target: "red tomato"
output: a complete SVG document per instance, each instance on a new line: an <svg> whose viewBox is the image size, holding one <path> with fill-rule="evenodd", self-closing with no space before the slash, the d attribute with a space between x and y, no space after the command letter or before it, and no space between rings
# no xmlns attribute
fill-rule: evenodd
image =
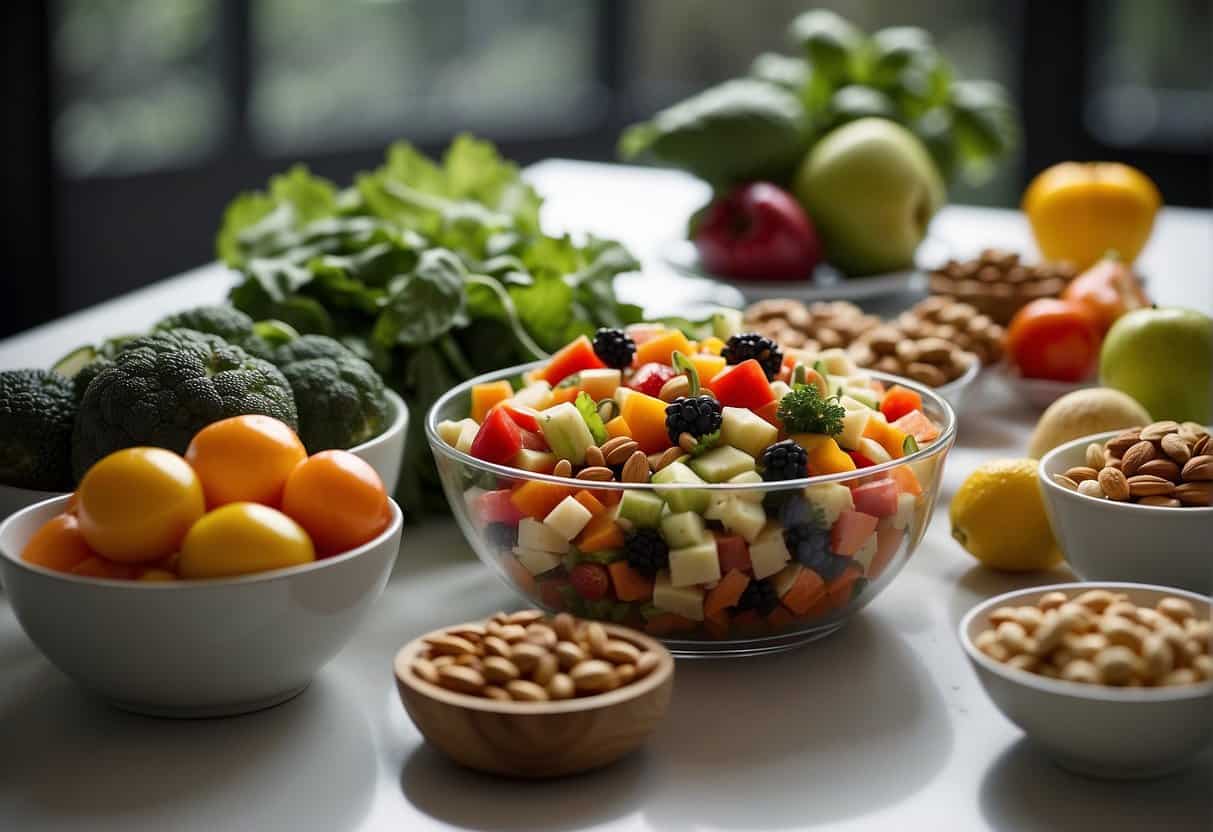
<svg viewBox="0 0 1213 832"><path fill-rule="evenodd" d="M1009 358L1025 377L1070 382L1080 381L1090 374L1099 355L1100 337L1086 310L1076 303L1043 297L1027 304L1012 319L1005 336L1005 350Z"/></svg>
<svg viewBox="0 0 1213 832"><path fill-rule="evenodd" d="M655 398L659 396L660 390L668 380L678 374L672 366L660 363L650 362L639 367L628 382L628 387Z"/></svg>
<svg viewBox="0 0 1213 832"><path fill-rule="evenodd" d="M504 409L494 408L488 415L475 436L470 451L471 456L491 462L505 464L512 460L523 445L520 429Z"/></svg>
<svg viewBox="0 0 1213 832"><path fill-rule="evenodd" d="M587 336L582 335L554 354L542 372L541 378L555 386L566 377L585 369L604 368L605 364L594 352L592 344Z"/></svg>
<svg viewBox="0 0 1213 832"><path fill-rule="evenodd" d="M775 398L762 366L755 359L749 359L739 364L727 367L711 379L708 385L722 406L744 407L753 410L758 410Z"/></svg>

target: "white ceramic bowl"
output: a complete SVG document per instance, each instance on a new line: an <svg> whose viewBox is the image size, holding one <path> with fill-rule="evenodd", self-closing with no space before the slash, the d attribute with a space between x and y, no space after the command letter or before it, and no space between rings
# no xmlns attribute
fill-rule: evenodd
<svg viewBox="0 0 1213 832"><path fill-rule="evenodd" d="M997 366L995 372L1014 392L1017 398L1042 411L1059 398L1078 389L1094 386L1097 382L1092 378L1078 382L1065 382L1046 379L1025 378L1004 361Z"/></svg>
<svg viewBox="0 0 1213 832"><path fill-rule="evenodd" d="M0 571L11 606L27 635L52 663L80 684L125 709L155 715L185 717L232 715L279 704L302 691L317 671L346 646L386 583L400 547L402 514L393 501L391 526L374 540L349 552L302 566L225 579L156 583L87 578L55 572L19 560L24 544L43 523L61 511L69 498L60 497L23 509L0 525Z"/></svg>
<svg viewBox="0 0 1213 832"><path fill-rule="evenodd" d="M385 393L391 410L388 426L377 436L348 450L371 465L380 476L389 495L394 493L398 483L403 459L409 414L407 406L397 393L389 389ZM0 521L26 507L65 493L33 490L0 484Z"/></svg>
<svg viewBox="0 0 1213 832"><path fill-rule="evenodd" d="M1204 594L1213 594L1213 507L1166 508L1125 503L1090 497L1069 490L1053 481L1052 475L1084 464L1086 446L1093 442L1103 442L1120 432L1112 431L1081 438L1059 446L1042 457L1038 471L1045 505L1056 537L1073 571L1083 579L1139 582L1177 587Z"/></svg>
<svg viewBox="0 0 1213 832"><path fill-rule="evenodd" d="M939 387L934 388L935 392L945 399L958 414L961 410L962 406L981 371L982 367L980 362L975 360L961 376Z"/></svg>
<svg viewBox="0 0 1213 832"><path fill-rule="evenodd" d="M1189 599L1206 620L1210 615L1210 598L1169 588L1128 583L1072 583L1037 587L1003 594L977 605L961 620L958 637L984 689L999 709L1062 767L1084 775L1122 779L1155 777L1181 768L1213 743L1213 681L1167 688L1115 688L1062 681L1008 667L981 653L972 642L988 625L987 614L999 605L1032 605L1047 592L1061 590L1070 595L1098 587L1125 593L1137 604L1153 606L1162 596L1173 595Z"/></svg>

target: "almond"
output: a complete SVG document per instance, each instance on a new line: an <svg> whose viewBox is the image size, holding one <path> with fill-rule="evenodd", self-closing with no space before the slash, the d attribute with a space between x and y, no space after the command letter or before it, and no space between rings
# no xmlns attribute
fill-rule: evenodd
<svg viewBox="0 0 1213 832"><path fill-rule="evenodd" d="M586 449L585 456L585 462L587 466L594 467L604 467L606 463L603 453L600 448L592 445Z"/></svg>
<svg viewBox="0 0 1213 832"><path fill-rule="evenodd" d="M1119 457L1130 447L1140 441L1140 431L1137 429L1131 429L1122 432L1108 441L1105 446L1106 450L1114 456Z"/></svg>
<svg viewBox="0 0 1213 832"><path fill-rule="evenodd" d="M1150 475L1160 477L1171 482L1178 482L1180 478L1180 468L1172 459L1156 458L1145 463L1136 470L1136 475Z"/></svg>
<svg viewBox="0 0 1213 832"><path fill-rule="evenodd" d="M1195 455L1201 455L1213 450L1213 437L1206 435L1199 438L1192 446L1192 453Z"/></svg>
<svg viewBox="0 0 1213 832"><path fill-rule="evenodd" d="M689 454L697 447L698 442L695 436L687 432L682 432L678 438L678 445L682 451Z"/></svg>
<svg viewBox="0 0 1213 832"><path fill-rule="evenodd" d="M1102 468L1105 458L1103 447L1098 443L1092 443L1087 446L1085 456L1086 466L1094 469L1097 471Z"/></svg>
<svg viewBox="0 0 1213 832"><path fill-rule="evenodd" d="M1189 442L1179 434L1169 434L1164 436L1161 442L1161 447L1164 453L1172 460L1179 465L1186 463L1192 454L1191 448Z"/></svg>
<svg viewBox="0 0 1213 832"><path fill-rule="evenodd" d="M1177 432L1180 426L1177 422L1170 420L1162 420L1164 421L1155 422L1141 430L1140 437L1142 440L1154 442L1159 441L1165 436Z"/></svg>
<svg viewBox="0 0 1213 832"><path fill-rule="evenodd" d="M683 456L681 448L674 446L659 454L654 454L649 457L650 468L655 472L663 469Z"/></svg>
<svg viewBox="0 0 1213 832"><path fill-rule="evenodd" d="M1142 440L1129 447L1122 455L1121 471L1127 476L1132 476L1140 466L1156 457L1156 451L1153 442Z"/></svg>
<svg viewBox="0 0 1213 832"><path fill-rule="evenodd" d="M1196 422L1186 421L1179 426L1179 432L1180 436L1193 442L1203 436L1209 436L1209 429Z"/></svg>
<svg viewBox="0 0 1213 832"><path fill-rule="evenodd" d="M1187 506L1213 506L1213 482L1203 481L1205 482L1187 482L1175 487L1173 496Z"/></svg>
<svg viewBox="0 0 1213 832"><path fill-rule="evenodd" d="M1078 491L1078 483L1069 476L1055 473L1052 478L1059 485L1069 490L1074 491Z"/></svg>
<svg viewBox="0 0 1213 832"><path fill-rule="evenodd" d="M1135 475L1127 479L1131 497L1136 498L1154 496L1169 496L1175 489L1175 485L1169 481L1157 476L1145 475Z"/></svg>
<svg viewBox="0 0 1213 832"><path fill-rule="evenodd" d="M1213 481L1213 455L1205 454L1193 457L1182 467L1182 478L1187 482L1203 481L1201 482Z"/></svg>
<svg viewBox="0 0 1213 832"><path fill-rule="evenodd" d="M1088 466L1077 466L1067 470L1064 475L1069 479L1076 483L1086 480L1096 479L1098 476L1098 469Z"/></svg>
<svg viewBox="0 0 1213 832"><path fill-rule="evenodd" d="M621 474L622 481L640 483L648 482L650 478L649 460L643 451L636 449L623 466Z"/></svg>
<svg viewBox="0 0 1213 832"><path fill-rule="evenodd" d="M1126 476L1122 471L1111 467L1106 467L1098 474L1098 482L1106 497L1118 501L1125 501L1129 499L1130 492Z"/></svg>
<svg viewBox="0 0 1213 832"><path fill-rule="evenodd" d="M570 461L566 459L560 459L556 464L553 470L553 474L558 477L572 477L572 465Z"/></svg>
<svg viewBox="0 0 1213 832"><path fill-rule="evenodd" d="M659 393L659 398L664 401L671 402L678 398L690 395L690 383L687 375L678 375L671 378L664 384Z"/></svg>
<svg viewBox="0 0 1213 832"><path fill-rule="evenodd" d="M613 466L625 463L639 447L638 443L624 436L614 438L603 445L602 450L606 464Z"/></svg>
<svg viewBox="0 0 1213 832"><path fill-rule="evenodd" d="M576 474L576 479L582 480L608 482L614 480L614 472L609 468L601 466L591 466L583 469Z"/></svg>
<svg viewBox="0 0 1213 832"><path fill-rule="evenodd" d="M1137 504L1160 507L1179 507L1183 504L1179 500L1169 496L1150 496L1141 498Z"/></svg>

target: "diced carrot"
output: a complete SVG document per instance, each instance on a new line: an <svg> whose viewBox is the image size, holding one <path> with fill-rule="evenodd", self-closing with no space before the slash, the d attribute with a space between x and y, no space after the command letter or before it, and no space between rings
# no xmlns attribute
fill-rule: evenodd
<svg viewBox="0 0 1213 832"><path fill-rule="evenodd" d="M602 502L593 494L584 489L575 493L574 498L594 516L602 514L606 509Z"/></svg>
<svg viewBox="0 0 1213 832"><path fill-rule="evenodd" d="M666 411L667 403L658 398L649 396L634 390L623 400L622 415L631 429L633 438L645 453L655 453L663 451L672 445L666 426Z"/></svg>
<svg viewBox="0 0 1213 832"><path fill-rule="evenodd" d="M527 516L541 520L549 514L563 499L571 494L571 488L534 480L530 480L525 482L511 493L510 500L518 510Z"/></svg>
<svg viewBox="0 0 1213 832"><path fill-rule="evenodd" d="M690 356L690 361L695 368L701 380L706 380L712 378L726 366L726 360L718 355L699 353L694 355Z"/></svg>
<svg viewBox="0 0 1213 832"><path fill-rule="evenodd" d="M781 605L767 615L766 621L768 625L773 632L777 632L788 628L796 622L796 617L785 607Z"/></svg>
<svg viewBox="0 0 1213 832"><path fill-rule="evenodd" d="M615 594L619 601L645 601L653 597L654 581L636 570L625 560L619 560L609 564L607 568L610 575Z"/></svg>
<svg viewBox="0 0 1213 832"><path fill-rule="evenodd" d="M710 636L718 640L722 640L728 638L729 626L729 614L727 610L720 610L713 614L705 614L704 625L704 629L708 632Z"/></svg>
<svg viewBox="0 0 1213 832"><path fill-rule="evenodd" d="M736 605L750 581L749 577L736 569L731 569L719 582L716 586L707 593L704 600L704 610L706 616Z"/></svg>
<svg viewBox="0 0 1213 832"><path fill-rule="evenodd" d="M842 574L834 578L827 586L827 595L829 596L831 609L836 610L845 607L851 599L855 582L862 576L862 570L857 564L848 563Z"/></svg>
<svg viewBox="0 0 1213 832"><path fill-rule="evenodd" d="M494 382L476 385L472 386L470 416L477 422L483 422L490 409L497 404L513 396L513 389L509 382L504 380Z"/></svg>
<svg viewBox="0 0 1213 832"><path fill-rule="evenodd" d="M621 527L610 517L609 513L604 512L590 520L575 542L579 550L585 552L595 552L622 548L624 544L624 536Z"/></svg>
<svg viewBox="0 0 1213 832"><path fill-rule="evenodd" d="M579 387L574 385L566 387L557 387L552 390L552 406L567 402L571 402L575 400L581 391Z"/></svg>
<svg viewBox="0 0 1213 832"><path fill-rule="evenodd" d="M826 592L825 583L817 573L809 569L804 569L799 572L795 581L782 598L782 604L797 615L805 615L809 610Z"/></svg>
<svg viewBox="0 0 1213 832"><path fill-rule="evenodd" d="M867 572L870 579L877 579L885 570L898 550L905 534L904 530L891 527L878 529L877 536L877 547L876 552L869 564Z"/></svg>
<svg viewBox="0 0 1213 832"><path fill-rule="evenodd" d="M605 424L605 428L609 437L625 436L630 438L632 436L631 429L626 420L621 416L617 416Z"/></svg>
<svg viewBox="0 0 1213 832"><path fill-rule="evenodd" d="M894 422L903 416L913 411L921 412L922 404L921 396L917 392L899 385L893 385L881 399L880 410L889 422Z"/></svg>
<svg viewBox="0 0 1213 832"><path fill-rule="evenodd" d="M747 636L761 635L767 630L766 620L755 610L747 610L747 611L735 614L732 619L732 628L739 634Z"/></svg>
<svg viewBox="0 0 1213 832"><path fill-rule="evenodd" d="M822 592L820 596L804 614L802 617L806 619L815 619L823 617L829 614L833 609L831 597L828 592Z"/></svg>
<svg viewBox="0 0 1213 832"><path fill-rule="evenodd" d="M913 410L901 416L892 423L893 426L913 436L920 445L924 445L934 441L938 437L940 432L937 426L920 410Z"/></svg>
<svg viewBox="0 0 1213 832"><path fill-rule="evenodd" d="M520 592L529 597L533 597L537 591L536 580L520 561L513 557L505 557L503 561L503 566L510 580Z"/></svg>
<svg viewBox="0 0 1213 832"><path fill-rule="evenodd" d="M648 619L644 628L650 635L662 636L694 630L698 623L677 614L665 612Z"/></svg>
<svg viewBox="0 0 1213 832"><path fill-rule="evenodd" d="M890 476L896 484L899 492L909 494L916 497L922 494L923 490L914 471L906 464L897 467L888 472Z"/></svg>
<svg viewBox="0 0 1213 832"><path fill-rule="evenodd" d="M638 367L651 362L661 363L668 365L672 363L672 352L677 351L689 356L692 352L690 342L681 330L669 330L638 345L633 365Z"/></svg>
<svg viewBox="0 0 1213 832"><path fill-rule="evenodd" d="M779 404L778 400L773 400L754 411L760 417L777 428L782 428L783 424L778 417L778 408Z"/></svg>

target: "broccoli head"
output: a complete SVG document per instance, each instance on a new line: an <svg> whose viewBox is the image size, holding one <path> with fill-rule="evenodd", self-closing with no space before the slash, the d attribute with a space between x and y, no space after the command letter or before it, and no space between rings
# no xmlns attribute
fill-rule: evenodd
<svg viewBox="0 0 1213 832"><path fill-rule="evenodd" d="M290 384L299 413L299 435L309 453L334 448L349 448L376 436L384 429L388 420L388 407L382 379L370 365L336 340L323 335L303 335L277 348L274 360Z"/></svg>
<svg viewBox="0 0 1213 832"><path fill-rule="evenodd" d="M30 369L0 372L0 482L17 487L50 491L69 490L73 483L70 460L72 426L76 413L76 404L71 381L56 373L43 370Z"/></svg>
<svg viewBox="0 0 1213 832"><path fill-rule="evenodd" d="M80 404L72 439L71 457L74 474L79 478L98 460L117 449L140 445L153 445L183 453L197 430L220 419L243 414L270 415L297 429L297 414L290 386L277 368L214 335L183 329L155 333L127 343L89 383Z"/></svg>
<svg viewBox="0 0 1213 832"><path fill-rule="evenodd" d="M184 329L215 335L231 343L239 345L253 334L254 320L240 310L228 305L209 305L186 310L166 317L154 325L153 331L166 331Z"/></svg>

